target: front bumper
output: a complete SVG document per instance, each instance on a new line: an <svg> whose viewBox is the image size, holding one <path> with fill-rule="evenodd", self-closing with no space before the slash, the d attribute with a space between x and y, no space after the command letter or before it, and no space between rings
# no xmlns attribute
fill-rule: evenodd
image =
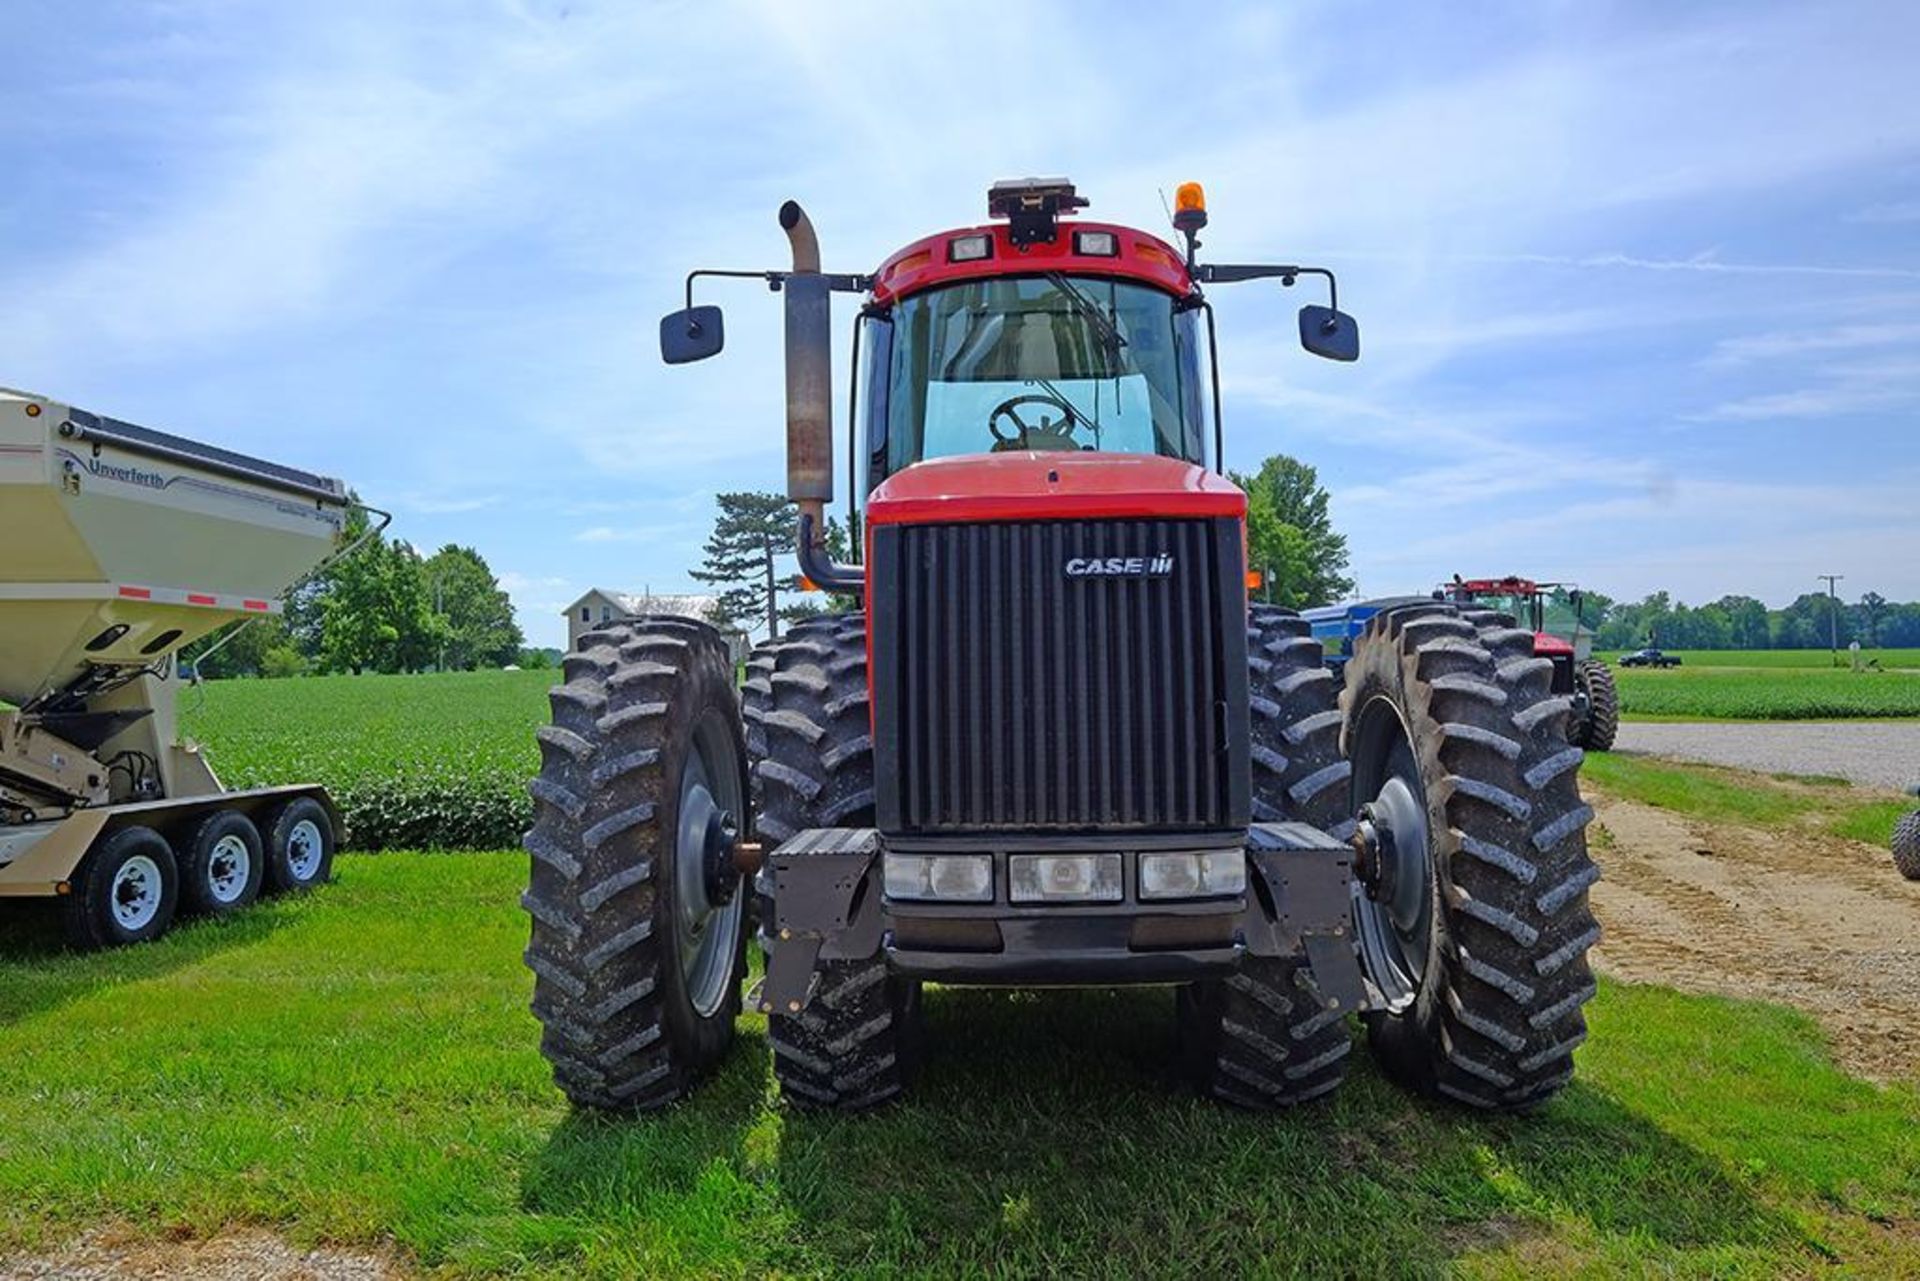
<svg viewBox="0 0 1920 1281"><path fill-rule="evenodd" d="M1329 1007L1359 1009L1365 994L1351 932L1352 849L1304 824L1255 824L1247 830L1248 888L1240 897L1172 902L1140 901L1135 896L1134 860L1142 849L1194 847L1191 838L1070 839L1054 837L995 842L995 902L971 904L888 901L881 890L882 839L872 830L816 829L800 833L769 854L759 874L761 890L774 904L761 1009L792 1013L806 1007L818 962L886 956L890 968L901 975L950 984L1021 985L1111 985L1176 983L1230 975L1250 956L1304 956ZM1125 901L1099 904L1015 904L1006 900L1006 856L1041 848L1055 850L1120 849L1127 855ZM963 848L948 840L938 848L961 853Z"/></svg>

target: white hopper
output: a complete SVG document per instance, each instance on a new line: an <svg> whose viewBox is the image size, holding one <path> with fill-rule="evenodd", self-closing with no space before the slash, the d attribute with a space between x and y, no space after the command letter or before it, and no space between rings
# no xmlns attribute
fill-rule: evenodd
<svg viewBox="0 0 1920 1281"><path fill-rule="evenodd" d="M20 705L82 679L95 665L153 665L236 618L279 612L278 596L336 549L350 502L343 483L78 410L26 393L0 388L0 659L0 698Z"/></svg>

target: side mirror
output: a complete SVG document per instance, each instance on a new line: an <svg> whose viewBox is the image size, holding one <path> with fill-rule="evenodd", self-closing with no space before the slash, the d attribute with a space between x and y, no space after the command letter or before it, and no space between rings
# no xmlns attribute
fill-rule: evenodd
<svg viewBox="0 0 1920 1281"><path fill-rule="evenodd" d="M1300 338L1303 346L1308 352L1324 358L1345 362L1357 361L1359 350L1358 323L1349 315L1326 306L1308 305L1302 307L1299 313Z"/></svg>
<svg viewBox="0 0 1920 1281"><path fill-rule="evenodd" d="M674 312L663 317L660 323L660 347L663 361L668 364L681 364L702 360L719 353L725 341L721 307L710 305L702 305Z"/></svg>

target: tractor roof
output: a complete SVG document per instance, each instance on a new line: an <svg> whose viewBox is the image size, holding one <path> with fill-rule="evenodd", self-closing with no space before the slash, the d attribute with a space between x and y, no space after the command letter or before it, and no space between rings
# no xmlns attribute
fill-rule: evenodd
<svg viewBox="0 0 1920 1281"><path fill-rule="evenodd" d="M1183 298L1193 286L1180 252L1156 236L1117 224L1062 219L1054 239L1016 243L1009 222L949 230L915 241L888 258L874 275L873 301L881 306L933 287L964 280L1050 272L1115 277L1135 281Z"/></svg>

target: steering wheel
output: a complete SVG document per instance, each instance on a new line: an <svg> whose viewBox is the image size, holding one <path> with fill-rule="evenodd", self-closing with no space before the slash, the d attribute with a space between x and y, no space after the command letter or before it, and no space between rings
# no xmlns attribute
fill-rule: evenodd
<svg viewBox="0 0 1920 1281"><path fill-rule="evenodd" d="M1014 449L1030 447L1031 438L1036 437L1051 441L1056 448L1072 448L1072 434L1080 425L1080 420L1071 405L1062 399L1045 394L1023 394L1002 402L991 411L988 423L989 431L1002 447ZM1057 422L1042 417L1038 426L1030 426L1018 411L1024 405L1039 405L1059 410L1062 416ZM1003 417L1015 428L1011 433L1001 431L1000 423Z"/></svg>

